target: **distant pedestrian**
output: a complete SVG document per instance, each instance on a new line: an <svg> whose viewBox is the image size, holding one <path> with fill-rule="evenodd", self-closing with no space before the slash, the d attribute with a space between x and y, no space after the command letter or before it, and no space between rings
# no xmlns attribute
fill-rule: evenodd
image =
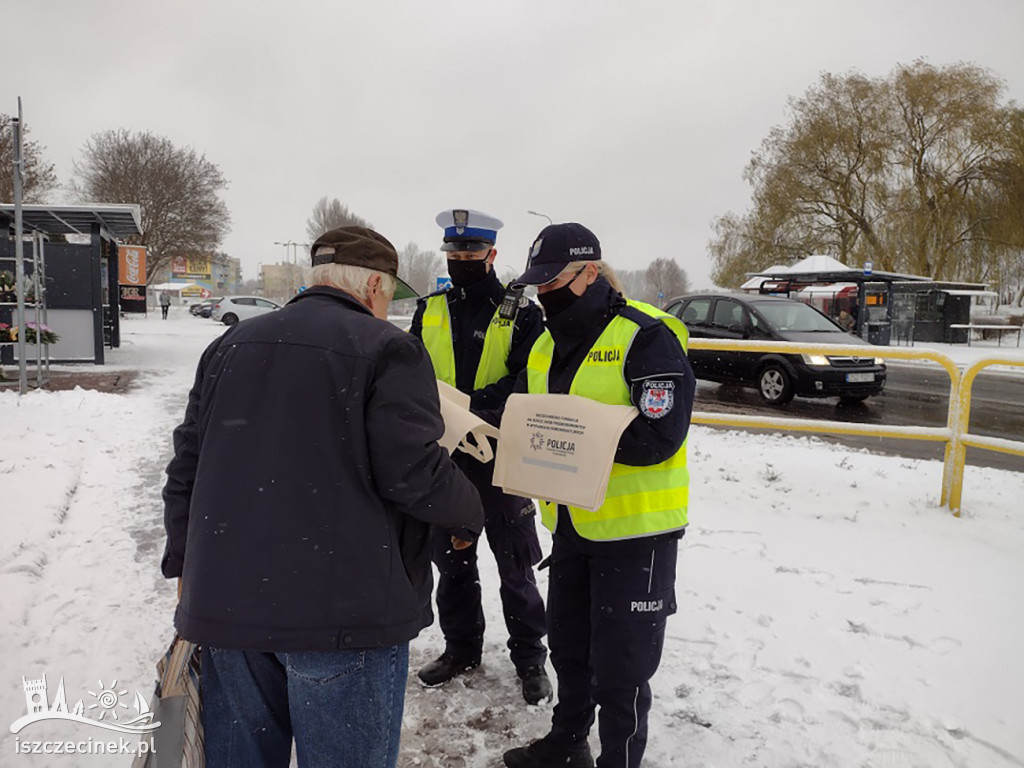
<svg viewBox="0 0 1024 768"><path fill-rule="evenodd" d="M171 298L169 292L163 291L160 295L159 299L162 315L162 319L167 320L169 310L171 303Z"/></svg>
<svg viewBox="0 0 1024 768"><path fill-rule="evenodd" d="M183 423L174 431L174 454L163 493L167 544L161 567L166 578L179 578L180 599L174 623L183 638L203 645L201 667L206 766L288 767L294 739L298 765L357 768L397 765L410 642L431 620L430 525L440 526L462 541L473 541L483 526L479 494L437 442L444 432L432 364L421 342L385 320L391 299L416 296L397 276L398 256L392 245L375 231L347 226L325 233L312 244L312 286L279 310L233 325L202 354Z"/></svg>

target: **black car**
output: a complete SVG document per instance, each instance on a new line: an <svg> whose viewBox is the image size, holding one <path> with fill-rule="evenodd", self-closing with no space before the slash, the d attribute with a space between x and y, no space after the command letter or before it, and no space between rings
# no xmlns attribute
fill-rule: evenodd
<svg viewBox="0 0 1024 768"><path fill-rule="evenodd" d="M872 354L868 343L846 331L812 306L792 299L762 295L694 294L671 299L664 309L683 320L693 338L798 342L808 344L847 344L854 348L849 356L691 350L689 356L696 378L755 387L765 402L774 405L785 405L796 395L811 397L839 396L841 402L859 401L883 391L887 370L882 360Z"/></svg>

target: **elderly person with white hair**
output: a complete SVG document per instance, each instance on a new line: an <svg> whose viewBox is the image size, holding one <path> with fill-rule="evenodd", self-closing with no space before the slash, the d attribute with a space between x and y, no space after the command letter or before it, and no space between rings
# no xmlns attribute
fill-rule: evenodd
<svg viewBox="0 0 1024 768"><path fill-rule="evenodd" d="M443 428L432 364L420 341L385 321L390 300L416 294L397 278L398 253L384 237L363 227L344 227L326 232L312 245L312 285L278 311L239 322L210 345L201 358L183 422L174 432L174 453L164 491L167 543L162 565L164 576L180 580L175 625L181 637L202 645L201 676L207 766L289 766L293 740L299 765L394 766L397 761L410 640L432 622L429 531L434 524L465 540L474 540L484 524L478 492L438 444Z"/></svg>

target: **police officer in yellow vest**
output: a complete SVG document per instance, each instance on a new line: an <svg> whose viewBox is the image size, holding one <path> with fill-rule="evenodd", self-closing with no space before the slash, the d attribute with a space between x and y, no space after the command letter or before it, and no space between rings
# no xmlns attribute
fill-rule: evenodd
<svg viewBox="0 0 1024 768"><path fill-rule="evenodd" d="M660 662L667 617L676 611L675 578L678 545L687 524L688 477L685 445L696 384L686 354L687 330L679 320L647 304L625 299L610 268L601 259L600 243L591 231L577 223L546 226L531 247L529 265L517 283L537 285L547 330L532 347L527 371L516 383L517 392L575 394L610 404L633 404L640 412L620 438L604 504L595 512L542 502L542 521L553 532L548 595L549 646L559 689L549 734L527 746L506 751L503 762L511 768L588 768L595 765L586 740L597 713L601 749L598 766L639 767L647 742L647 718L652 699L649 683Z"/></svg>
<svg viewBox="0 0 1024 768"><path fill-rule="evenodd" d="M494 273L495 241L503 222L476 210L458 209L441 212L435 221L444 229L444 245L452 287L419 300L410 331L422 339L432 360L436 377L470 395L472 410L500 409L513 388L518 374L525 369L530 348L544 328L538 307L502 286ZM551 686L544 668L548 653L542 640L546 632L544 607L532 568L542 557L535 524L536 511L532 500L504 494L491 483L493 463L483 464L458 452L453 458L479 490L485 511L485 534L496 561L501 583L499 593L509 638L508 645L525 700L533 705L552 696ZM460 673L480 665L485 623L477 563L477 543L458 550L445 531L437 529L432 540L433 556L440 573L437 594L438 615L446 646L441 656L418 671L418 678L427 686L441 685Z"/></svg>

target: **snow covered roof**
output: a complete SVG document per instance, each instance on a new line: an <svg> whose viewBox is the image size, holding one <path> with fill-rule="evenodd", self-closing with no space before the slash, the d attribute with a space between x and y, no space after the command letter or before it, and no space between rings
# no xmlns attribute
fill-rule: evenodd
<svg viewBox="0 0 1024 768"><path fill-rule="evenodd" d="M781 273L787 271L789 267L782 265L776 265L752 277L740 286L740 290L758 290L764 281L766 275Z"/></svg>
<svg viewBox="0 0 1024 768"><path fill-rule="evenodd" d="M798 272L802 273L813 272L839 272L851 269L851 268L834 258L827 255L820 254L809 256L793 265L788 268L788 272Z"/></svg>
<svg viewBox="0 0 1024 768"><path fill-rule="evenodd" d="M899 281L916 282L924 281L933 282L929 277L881 271L865 273L862 268L849 267L831 256L823 254L809 256L790 266L775 266L757 273L747 273L752 278L742 285L745 290L757 290L766 278L773 278L779 281L806 282L827 282L854 281L858 283L882 281L889 282Z"/></svg>

